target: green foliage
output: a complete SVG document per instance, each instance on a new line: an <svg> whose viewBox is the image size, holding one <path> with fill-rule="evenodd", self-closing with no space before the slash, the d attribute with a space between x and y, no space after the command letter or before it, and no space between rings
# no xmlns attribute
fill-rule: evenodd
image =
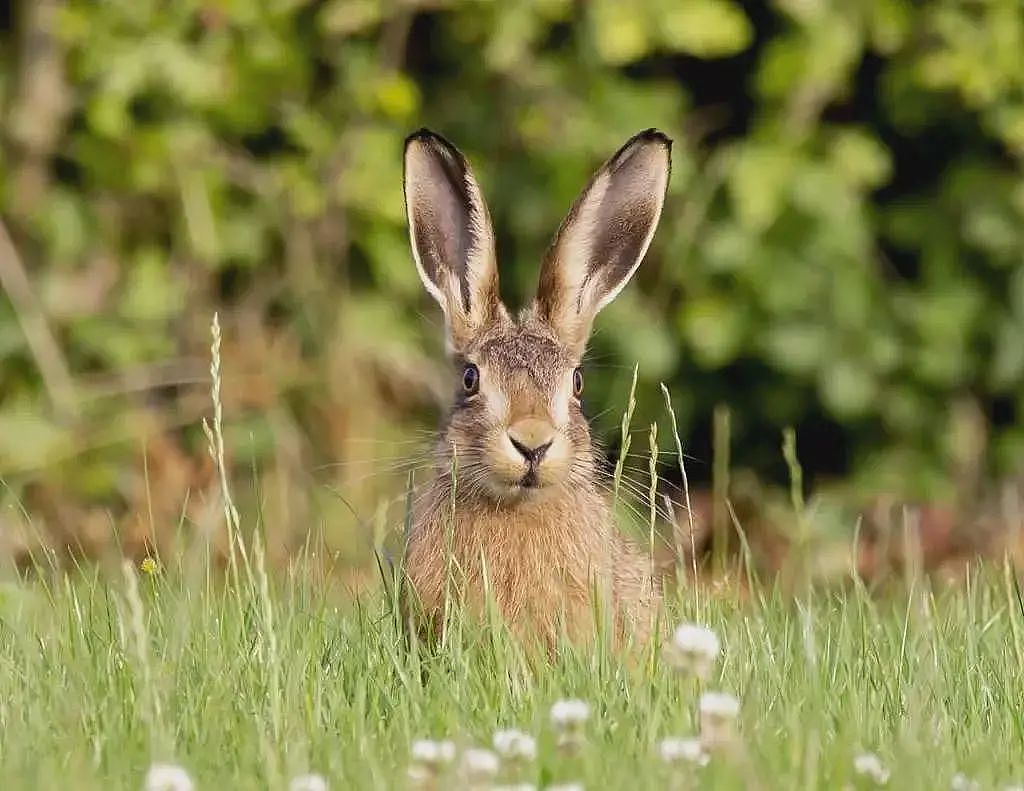
<svg viewBox="0 0 1024 791"><path fill-rule="evenodd" d="M704 435L716 402L734 406L737 464L778 471L778 431L793 423L800 438L823 422L837 426L845 446L804 462L847 471L867 486L932 495L952 470L953 403L966 397L1000 421L993 426L994 472L1019 470L1024 434L1016 424L1024 404L1024 14L1017 0L946 0L942 2L782 0L763 6L716 0L572 3L568 1L387 3L376 0L19 1L0 38L0 101L3 105L0 204L34 291L0 302L0 470L20 486L47 479L67 494L95 490L76 458L114 470L137 464L141 437L194 424L202 410L189 387L201 379L209 313L219 307L225 315L228 414L251 409L270 441L251 461L266 463L284 434L293 449L275 458L296 479L318 464L352 459L354 438L402 438L430 412L429 392L449 389L435 372L438 316L418 285L405 241L400 154L403 136L422 124L439 129L466 150L483 183L498 230L504 292L514 303L529 296L541 252L590 171L635 130L658 125L676 138L673 185L660 232L637 281L600 320L592 356L603 372L587 381L597 410L621 401L633 362L640 363L638 425L646 425L659 410L658 380L671 384L685 435ZM123 481L99 500L107 507L133 507ZM710 472L709 450L697 442L697 478Z"/></svg>

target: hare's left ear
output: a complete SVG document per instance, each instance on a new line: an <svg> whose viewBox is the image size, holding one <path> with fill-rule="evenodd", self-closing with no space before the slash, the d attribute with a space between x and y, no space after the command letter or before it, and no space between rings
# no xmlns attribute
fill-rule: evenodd
<svg viewBox="0 0 1024 791"><path fill-rule="evenodd" d="M634 136L600 168L572 206L544 259L534 309L536 315L550 325L563 343L578 355L582 355L595 315L616 296L633 275L650 245L661 214L670 175L671 140L660 131L649 129Z"/></svg>

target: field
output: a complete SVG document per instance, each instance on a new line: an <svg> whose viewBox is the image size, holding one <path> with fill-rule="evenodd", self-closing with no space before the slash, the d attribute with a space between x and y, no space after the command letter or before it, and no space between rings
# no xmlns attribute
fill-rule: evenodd
<svg viewBox="0 0 1024 791"><path fill-rule="evenodd" d="M944 584L909 567L902 579L871 590L853 573L828 587L760 580L749 563L678 586L659 615L666 626L692 622L712 629L722 649L704 680L666 661L662 638L623 655L611 648L596 613L597 643L586 648L563 643L552 657L523 649L494 618L481 624L454 610L442 645L430 647L405 639L395 592L402 572L381 560L377 586L345 587L324 544L312 536L284 569L268 565L262 520L238 514L225 471L218 326L214 324L212 421L204 427L220 478L227 554L211 534L180 535L176 556L65 568L50 554L36 555L34 567L0 587L0 788L140 789L152 764L180 765L200 788L288 788L294 777L321 774L333 788L386 789L409 786L409 772L426 768L409 757L417 740L451 740L459 754L417 788L581 785L585 788L870 788L882 779L900 789L1005 788L1024 779L1024 602L1012 562L965 565L962 582ZM707 765L662 760L663 740L709 735L698 708L706 692L728 692L741 704L725 744L709 747ZM483 783L466 780L466 751L490 746L496 730L516 728L536 737L536 758L506 763ZM552 705L566 699L584 701L590 713L569 750L552 717ZM855 771L857 757L876 753L881 763L876 780Z"/></svg>
<svg viewBox="0 0 1024 791"><path fill-rule="evenodd" d="M686 0L480 2L476 0L11 0L0 5L0 789L250 789L649 788L1024 790L1024 2L1020 0ZM475 397L480 377L442 363L454 305L476 314L469 279L512 308L574 305L538 267L564 253L578 290L619 293L595 267L619 260L615 245L582 241L634 235L644 263L602 314L570 385L606 458L596 473L622 528L682 572L665 605L658 639L622 656L601 635L593 647L562 645L549 658L527 652L498 625L453 613L443 646L410 643L396 611L397 558L453 396ZM432 128L462 150L486 201L449 234L421 189L404 141L417 129ZM602 161L648 126L672 139L671 164L644 168L643 190L600 187L600 198L630 198L599 224L574 201ZM429 257L468 244L487 254L456 256L460 300L434 305L438 281L423 269L416 218L437 228ZM716 648L707 675L682 672L665 648L680 623ZM534 756L487 771L496 731L515 728L536 739ZM701 701L725 705L728 739L712 739ZM570 749L553 711L587 711ZM570 245L550 244L567 210L583 233ZM474 263L489 259L491 219L501 288ZM154 766L179 770L189 783L153 783ZM636 233L653 204L658 205L655 235Z"/></svg>
<svg viewBox="0 0 1024 791"><path fill-rule="evenodd" d="M489 744L494 730L513 726L538 736L538 759L501 782L581 783L587 788L836 788L868 781L853 774L853 758L863 751L877 752L897 789L947 789L958 772L980 782L980 788L1002 788L1024 777L1024 621L1019 590L1005 568L971 568L965 587L937 590L927 580L910 580L902 591L877 596L852 580L844 591L793 596L768 589L688 588L672 603L673 618L707 624L721 637L723 652L705 688L732 692L741 701L737 742L701 768L669 770L657 755L660 739L696 734L699 682L668 668L654 651L625 664L606 649L563 650L549 663L525 656L495 625L459 623L441 651L405 646L387 594L352 599L316 570L312 549L278 580L263 575L258 545L225 584L216 583L201 552L172 562L147 562L144 568L43 575L42 583L7 585L0 596L0 788L139 788L151 762L171 761L187 768L200 789L287 788L289 778L312 770L325 776L333 788L402 788L413 740L448 737L461 747ZM591 706L583 748L565 755L555 745L548 711L555 700L577 697Z"/></svg>

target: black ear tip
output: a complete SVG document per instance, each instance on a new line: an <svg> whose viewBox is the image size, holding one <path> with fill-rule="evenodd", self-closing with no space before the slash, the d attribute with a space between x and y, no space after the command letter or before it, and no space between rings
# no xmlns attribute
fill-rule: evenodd
<svg viewBox="0 0 1024 791"><path fill-rule="evenodd" d="M426 127L422 127L407 136L404 143L404 147L407 148L414 142L428 143L444 139Z"/></svg>
<svg viewBox="0 0 1024 791"><path fill-rule="evenodd" d="M408 136L405 141L404 150L408 153L411 146L415 143L439 156L443 159L453 163L462 169L466 169L465 159L457 147L443 136L425 127L422 127Z"/></svg>
<svg viewBox="0 0 1024 791"><path fill-rule="evenodd" d="M636 134L631 142L646 142L659 143L669 148L671 148L673 142L671 138L663 132L656 128L651 127Z"/></svg>
<svg viewBox="0 0 1024 791"><path fill-rule="evenodd" d="M614 169L626 161L630 161L641 152L646 151L650 152L655 145L663 150L670 163L671 158L672 140L663 132L655 128L649 128L634 135L612 156L606 165Z"/></svg>

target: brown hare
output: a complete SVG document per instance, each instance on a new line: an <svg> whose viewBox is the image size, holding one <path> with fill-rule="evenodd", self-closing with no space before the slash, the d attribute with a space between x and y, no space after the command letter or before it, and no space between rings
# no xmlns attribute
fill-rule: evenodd
<svg viewBox="0 0 1024 791"><path fill-rule="evenodd" d="M562 634L583 641L595 633L595 611L611 614L617 640L644 640L661 590L649 557L618 533L581 405L583 378L581 362L595 315L627 284L647 251L660 218L670 174L671 139L653 128L633 137L599 169L570 209L542 262L536 298L517 317L500 300L494 237L487 208L464 156L443 137L423 129L406 139L404 188L413 257L424 286L444 311L448 351L454 362L454 401L437 444L433 477L412 516L405 567L411 594L405 608L417 631L439 634L448 595L458 596L469 612L482 613L489 596L503 620L519 635L536 637L551 648Z"/></svg>

